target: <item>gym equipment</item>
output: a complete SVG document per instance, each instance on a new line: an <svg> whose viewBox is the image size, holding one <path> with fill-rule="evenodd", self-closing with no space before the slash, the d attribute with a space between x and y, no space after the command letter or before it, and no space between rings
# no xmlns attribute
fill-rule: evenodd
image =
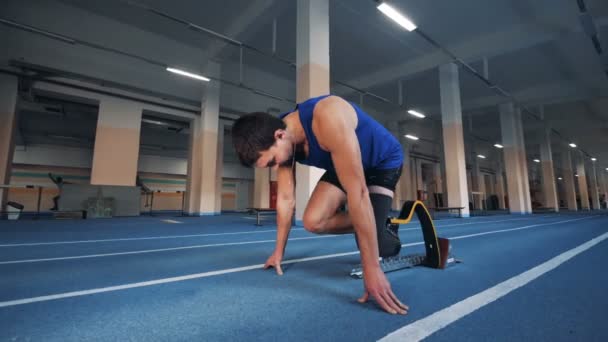
<svg viewBox="0 0 608 342"><path fill-rule="evenodd" d="M450 255L451 246L448 239L437 237L436 231L430 214L422 201L406 201L403 206L398 218L389 218L390 224L406 224L410 222L415 211L420 223L423 234L426 254L399 255L380 259L380 265L384 273L417 266L425 266L433 268L442 269L452 264L462 262ZM363 277L362 265L357 265L350 273L351 276L359 279Z"/></svg>

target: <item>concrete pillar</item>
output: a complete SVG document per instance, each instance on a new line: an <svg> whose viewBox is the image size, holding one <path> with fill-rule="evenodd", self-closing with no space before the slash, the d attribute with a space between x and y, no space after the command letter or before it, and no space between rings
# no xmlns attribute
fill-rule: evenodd
<svg viewBox="0 0 608 342"><path fill-rule="evenodd" d="M559 208L557 192L556 181L552 156L551 141L551 130L548 128L544 129L540 145L540 156L542 172L543 206L547 208L553 208L557 212Z"/></svg>
<svg viewBox="0 0 608 342"><path fill-rule="evenodd" d="M504 173L504 170L502 158L500 158L497 164L495 179L496 183L495 187L496 189L496 194L498 198L498 208L502 210L506 209L505 198Z"/></svg>
<svg viewBox="0 0 608 342"><path fill-rule="evenodd" d="M423 176L423 170L422 166L423 162L419 159L413 159L413 162L415 166L415 181L416 197L418 193L418 191L425 191L426 189L426 184L424 183Z"/></svg>
<svg viewBox="0 0 608 342"><path fill-rule="evenodd" d="M435 163L434 166L434 173L433 171L434 179L434 188L433 193L441 194L443 191L443 183L442 172L441 163ZM433 206L435 206L435 200L433 197Z"/></svg>
<svg viewBox="0 0 608 342"><path fill-rule="evenodd" d="M402 203L401 178L396 185L393 198L392 207L393 210L400 210L402 206ZM386 126L396 139L399 141L399 125L397 121L392 121L388 123L387 122Z"/></svg>
<svg viewBox="0 0 608 342"><path fill-rule="evenodd" d="M136 180L138 163L142 112L142 108L140 104L130 101L109 97L104 97L100 101L91 172L91 184L110 185L135 186Z"/></svg>
<svg viewBox="0 0 608 342"><path fill-rule="evenodd" d="M520 160L521 174L523 178L523 185L526 213L532 213L531 197L530 190L529 174L528 170L527 161L527 157L525 148L524 133L522 122L521 109L519 108L515 108L515 122L517 126L518 151Z"/></svg>
<svg viewBox="0 0 608 342"><path fill-rule="evenodd" d="M215 200L215 204L214 211L217 213L221 213L222 205L223 176L223 163L224 145L225 125L223 121L219 121L218 132L217 146L216 169L216 187L215 194L216 192Z"/></svg>
<svg viewBox="0 0 608 342"><path fill-rule="evenodd" d="M329 7L328 0L298 0L297 4L296 63L297 70L296 79L296 98L298 102L317 96L330 93L330 70L329 47ZM308 201L317 183L324 171L320 169L298 164L296 168L297 181L296 188L296 224L301 225L304 212Z"/></svg>
<svg viewBox="0 0 608 342"><path fill-rule="evenodd" d="M16 108L18 92L18 79L16 76L0 74L0 185L5 185L9 184L11 175L12 163L15 146L15 137L18 118ZM0 211L4 211L8 195L8 189L0 188Z"/></svg>
<svg viewBox="0 0 608 342"><path fill-rule="evenodd" d="M507 187L510 213L515 214L527 214L532 213L525 201L529 201L528 179L527 172L523 173L526 168L522 163L525 162L525 152L522 159L522 149L521 144L522 140L520 137L521 119L514 107L513 103L506 103L499 105L503 151L504 157L504 162L507 178ZM526 197L526 190L528 195Z"/></svg>
<svg viewBox="0 0 608 342"><path fill-rule="evenodd" d="M253 206L256 208L270 208L270 170L265 168L254 168L254 195Z"/></svg>
<svg viewBox="0 0 608 342"><path fill-rule="evenodd" d="M574 173L572 167L571 150L566 146L562 152L562 175L564 188L565 200L568 209L573 211L577 211L576 193L574 179Z"/></svg>
<svg viewBox="0 0 608 342"><path fill-rule="evenodd" d="M607 204L608 206L608 185L607 180L606 173L604 170L600 169L599 173L599 177L601 184L600 189L601 187L601 195L599 195L603 198L603 202Z"/></svg>
<svg viewBox="0 0 608 342"><path fill-rule="evenodd" d="M411 149L411 142L404 138L405 132L401 129L399 139L401 143L404 155L404 160L402 173L399 181L401 189L401 197L402 201L410 201L416 199L415 190L415 183L412 181L413 177L412 167L413 167L412 159L410 155Z"/></svg>
<svg viewBox="0 0 608 342"><path fill-rule="evenodd" d="M444 153L446 165L446 182L448 197L448 207L463 207L462 214L464 218L470 216L465 159L465 153L462 122L462 112L458 70L458 66L454 63L449 63L439 67L440 91L444 148Z"/></svg>
<svg viewBox="0 0 608 342"><path fill-rule="evenodd" d="M595 162L590 165L589 174L589 186L590 192L591 204L594 210L598 210L600 208L599 203L599 193L597 175Z"/></svg>
<svg viewBox="0 0 608 342"><path fill-rule="evenodd" d="M448 201L448 197L446 184L447 174L445 157L444 146L443 142L439 145L440 149L438 152L440 156L440 161L439 165L440 169L440 175L442 183L441 184L441 190L443 203L443 206L447 206ZM439 126L437 131L437 135L441 135L442 130L441 127L441 122L439 122Z"/></svg>
<svg viewBox="0 0 608 342"><path fill-rule="evenodd" d="M478 193L473 197L474 201L474 205L477 210L484 209L483 203L486 195L485 192L485 185L484 181L483 176L480 171L480 158L478 158L476 154L473 154L471 158L472 158L471 181L472 192Z"/></svg>
<svg viewBox="0 0 608 342"><path fill-rule="evenodd" d="M579 152L576 160L576 171L578 175L579 194L580 198L581 210L590 210L589 196L587 179L585 167L585 158L581 151Z"/></svg>
<svg viewBox="0 0 608 342"><path fill-rule="evenodd" d="M189 215L196 216L217 215L216 207L217 185L218 180L217 175L218 138L220 98L220 82L212 81L204 85L201 103L201 115L191 122L190 152L188 162L187 194L186 209ZM220 66L215 63L210 63L207 68L207 75L220 76Z"/></svg>

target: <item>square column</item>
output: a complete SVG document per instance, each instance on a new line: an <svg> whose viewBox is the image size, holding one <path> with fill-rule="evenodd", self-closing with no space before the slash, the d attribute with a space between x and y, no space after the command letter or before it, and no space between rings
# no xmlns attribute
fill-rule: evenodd
<svg viewBox="0 0 608 342"><path fill-rule="evenodd" d="M580 198L581 210L590 210L589 194L588 190L588 186L585 168L585 158L581 151L579 152L576 161L576 170L578 177L577 177L579 188L579 194Z"/></svg>
<svg viewBox="0 0 608 342"><path fill-rule="evenodd" d="M515 122L517 126L518 150L520 161L521 173L523 180L524 202L526 210L526 213L531 214L532 212L531 198L529 176L525 146L524 132L523 128L521 110L518 106L515 109Z"/></svg>
<svg viewBox="0 0 608 342"><path fill-rule="evenodd" d="M522 158L522 146L521 148L522 139L520 130L521 126L521 115L515 109L513 103L506 103L499 106L501 130L505 169L507 177L507 187L510 213L515 214L529 214L531 206L526 203L529 199L529 184L527 187L528 177L525 165L521 165L525 162L525 152Z"/></svg>
<svg viewBox="0 0 608 342"><path fill-rule="evenodd" d="M217 141L217 146L216 169L216 188L215 192L216 194L214 211L217 213L221 213L222 205L223 177L223 163L224 145L225 125L223 121L219 121Z"/></svg>
<svg viewBox="0 0 608 342"><path fill-rule="evenodd" d="M135 102L111 97L104 97L100 101L91 172L91 184L106 185L135 186L137 173L140 144L141 121L143 109L141 105Z"/></svg>
<svg viewBox="0 0 608 342"><path fill-rule="evenodd" d="M402 183L400 178L396 185L395 189L391 208L394 210L400 210L402 206L403 201L402 200L402 193L401 189ZM397 121L393 121L386 124L386 126L393 136L399 141L399 125Z"/></svg>
<svg viewBox="0 0 608 342"><path fill-rule="evenodd" d="M472 161L471 177L472 185L472 192L478 192L477 196L474 196L474 205L477 210L483 210L484 206L483 204L486 197L485 184L483 176L480 171L480 161L476 154L471 155Z"/></svg>
<svg viewBox="0 0 608 342"><path fill-rule="evenodd" d="M0 74L0 185L5 185L9 184L11 175L13 155L15 148L15 137L18 118L16 108L18 92L18 79L16 76ZM0 188L0 211L4 210L8 195L8 189Z"/></svg>
<svg viewBox="0 0 608 342"><path fill-rule="evenodd" d="M576 193L574 179L574 173L572 167L571 150L566 146L562 152L562 174L564 189L565 197L566 195L565 201L567 205L568 210L577 211Z"/></svg>
<svg viewBox="0 0 608 342"><path fill-rule="evenodd" d="M462 213L463 217L470 217L466 167L465 162L465 153L462 122L462 112L459 81L458 66L452 62L439 67L440 89L444 152L446 168L446 182L448 202L448 207L463 207Z"/></svg>
<svg viewBox="0 0 608 342"><path fill-rule="evenodd" d="M498 207L502 210L506 209L505 197L504 174L504 170L502 158L498 161L497 165L495 179L496 184L495 186L496 190L496 194L498 198Z"/></svg>
<svg viewBox="0 0 608 342"><path fill-rule="evenodd" d="M412 160L410 153L412 147L411 142L404 137L407 132L400 125L399 134L399 140L401 144L404 156L403 168L401 176L399 181L401 188L401 197L402 201L410 201L416 199L415 188L413 178L413 174L412 169L413 165Z"/></svg>
<svg viewBox="0 0 608 342"><path fill-rule="evenodd" d="M265 168L254 168L254 191L253 208L270 208L270 170Z"/></svg>
<svg viewBox="0 0 608 342"><path fill-rule="evenodd" d="M329 7L328 0L298 0L297 4L296 65L297 69L296 82L297 91L296 98L298 103L313 97L330 93L330 69L329 46ZM297 180L296 187L296 208L295 213L297 225L302 225L303 214L309 199L316 185L323 174L323 170L313 167L297 164L296 169Z"/></svg>
<svg viewBox="0 0 608 342"><path fill-rule="evenodd" d="M217 176L218 168L217 162L218 150L219 112L220 104L220 83L215 80L205 84L201 100L201 115L193 120L190 124L191 130L187 185L186 210L189 215L196 216L217 215L216 207L217 185L218 180ZM215 63L210 63L207 68L207 75L220 76L220 66Z"/></svg>
<svg viewBox="0 0 608 342"><path fill-rule="evenodd" d="M591 204L594 210L596 210L600 209L599 195L598 178L597 180L596 164L592 163L589 170L589 182L590 192Z"/></svg>
<svg viewBox="0 0 608 342"><path fill-rule="evenodd" d="M603 171L605 170L600 169L599 176L600 181L601 183L601 187L600 185L601 191L600 196L603 200L604 205L608 205L608 185L607 181L606 172Z"/></svg>
<svg viewBox="0 0 608 342"><path fill-rule="evenodd" d="M544 202L543 203L544 207L549 208L554 208L554 211L559 211L559 206L557 196L557 189L552 156L551 141L551 130L547 127L543 133L542 139L540 145L540 156L542 172L542 185Z"/></svg>

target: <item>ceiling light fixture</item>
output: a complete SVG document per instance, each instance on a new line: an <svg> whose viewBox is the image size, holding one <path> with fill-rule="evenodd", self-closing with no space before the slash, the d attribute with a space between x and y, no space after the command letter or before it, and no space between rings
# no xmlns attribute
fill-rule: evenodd
<svg viewBox="0 0 608 342"><path fill-rule="evenodd" d="M502 145L497 143L498 144L494 144L494 147L501 149L505 146Z"/></svg>
<svg viewBox="0 0 608 342"><path fill-rule="evenodd" d="M411 110L408 110L408 113L411 115L415 116L419 118L424 118L427 116L417 111L413 110L409 109Z"/></svg>
<svg viewBox="0 0 608 342"><path fill-rule="evenodd" d="M419 140L419 138L418 137L413 135L408 134L406 135L405 136L405 137L411 140Z"/></svg>
<svg viewBox="0 0 608 342"><path fill-rule="evenodd" d="M179 69L168 67L165 69L170 72L185 76L196 79L208 82L210 81L210 79L201 75L196 74L185 71Z"/></svg>
<svg viewBox="0 0 608 342"><path fill-rule="evenodd" d="M410 32L416 29L417 27L411 20L404 16L388 4L384 3L380 3L377 7L380 11L397 23L404 28Z"/></svg>

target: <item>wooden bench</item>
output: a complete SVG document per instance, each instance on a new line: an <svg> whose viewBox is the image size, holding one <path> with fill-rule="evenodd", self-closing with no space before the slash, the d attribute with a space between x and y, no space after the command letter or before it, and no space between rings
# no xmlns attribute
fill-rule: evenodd
<svg viewBox="0 0 608 342"><path fill-rule="evenodd" d="M256 216L256 226L261 226L261 216L267 214L276 214L276 209L270 208L247 208L248 212L251 214L255 214Z"/></svg>
<svg viewBox="0 0 608 342"><path fill-rule="evenodd" d="M444 211L449 213L453 211L458 211L458 217L462 218L462 210L466 208L464 207L438 207L436 208L430 208L430 209L433 213L435 212L439 212ZM434 216L433 214L433 218L434 220Z"/></svg>

